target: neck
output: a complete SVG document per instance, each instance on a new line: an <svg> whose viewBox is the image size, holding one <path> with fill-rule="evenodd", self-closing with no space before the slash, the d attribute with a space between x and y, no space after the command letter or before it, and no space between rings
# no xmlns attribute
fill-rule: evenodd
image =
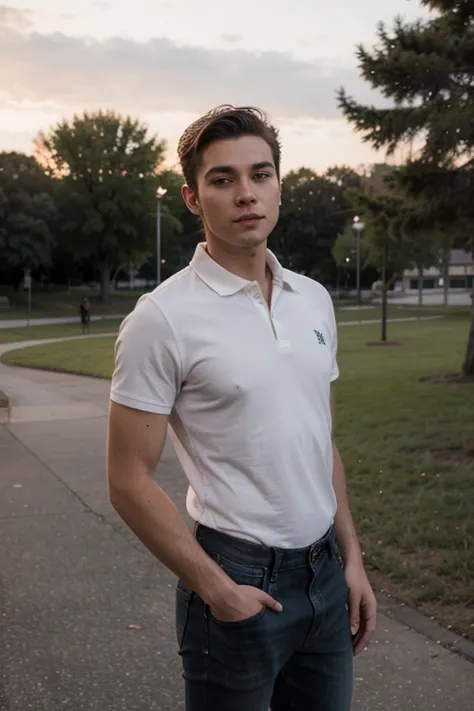
<svg viewBox="0 0 474 711"><path fill-rule="evenodd" d="M257 281L260 285L264 285L267 281L266 253L267 247L266 241L255 247L236 247L222 241L207 237L206 242L206 248L208 253L217 263L228 271L240 277L249 281Z"/></svg>

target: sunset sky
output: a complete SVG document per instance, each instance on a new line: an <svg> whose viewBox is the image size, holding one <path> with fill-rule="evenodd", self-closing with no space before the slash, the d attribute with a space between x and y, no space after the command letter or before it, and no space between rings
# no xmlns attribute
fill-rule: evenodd
<svg viewBox="0 0 474 711"><path fill-rule="evenodd" d="M182 130L199 114L220 103L255 104L266 110L282 132L284 171L303 165L322 172L328 165L346 163L354 166L379 159L342 118L335 100L335 90L342 85L360 101L380 103L379 97L358 77L354 47L359 41L369 46L374 40L377 23L381 20L391 25L397 13L409 20L428 15L417 0L238 0L235 4L218 0L85 0L81 3L65 0L13 0L0 6L0 150L32 151L32 140L37 131L85 109L112 108L147 121L152 131L169 142L168 163L174 164L176 143Z"/></svg>

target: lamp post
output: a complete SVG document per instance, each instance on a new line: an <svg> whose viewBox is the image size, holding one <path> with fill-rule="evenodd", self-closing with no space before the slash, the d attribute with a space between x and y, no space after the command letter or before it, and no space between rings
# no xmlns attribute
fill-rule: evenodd
<svg viewBox="0 0 474 711"><path fill-rule="evenodd" d="M167 190L161 186L157 188L156 195L157 200L156 221L156 267L157 287L161 282L161 203L162 199L167 192Z"/></svg>
<svg viewBox="0 0 474 711"><path fill-rule="evenodd" d="M360 306L361 302L360 271L361 273L361 252L360 245L361 237L363 230L365 226L358 216L355 216L352 225L353 233L356 239L356 300L357 306Z"/></svg>

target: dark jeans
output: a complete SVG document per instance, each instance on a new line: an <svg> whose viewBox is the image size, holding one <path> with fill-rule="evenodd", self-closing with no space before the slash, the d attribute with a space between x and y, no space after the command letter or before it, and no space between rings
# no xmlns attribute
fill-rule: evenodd
<svg viewBox="0 0 474 711"><path fill-rule="evenodd" d="M239 584L260 587L283 604L283 612L278 613L265 608L255 616L241 622L228 623L217 620L199 597L179 581L177 589L176 622L178 642L183 664L187 711L269 711L346 711L351 707L353 652L346 598L348 592L332 529L319 541L306 549L286 550L261 546L236 539L203 526L196 526L196 538L208 554Z"/></svg>

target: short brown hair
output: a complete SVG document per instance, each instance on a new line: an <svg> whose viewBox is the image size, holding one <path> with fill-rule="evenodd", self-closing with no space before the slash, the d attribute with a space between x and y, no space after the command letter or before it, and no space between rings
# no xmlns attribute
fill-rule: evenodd
<svg viewBox="0 0 474 711"><path fill-rule="evenodd" d="M199 158L205 148L215 141L248 135L259 136L267 142L271 150L278 178L280 173L281 147L278 130L270 123L265 113L256 107L235 107L231 105L222 105L213 109L192 123L183 133L178 144L178 155L182 170L187 184L195 191L197 187L197 172L199 165Z"/></svg>

